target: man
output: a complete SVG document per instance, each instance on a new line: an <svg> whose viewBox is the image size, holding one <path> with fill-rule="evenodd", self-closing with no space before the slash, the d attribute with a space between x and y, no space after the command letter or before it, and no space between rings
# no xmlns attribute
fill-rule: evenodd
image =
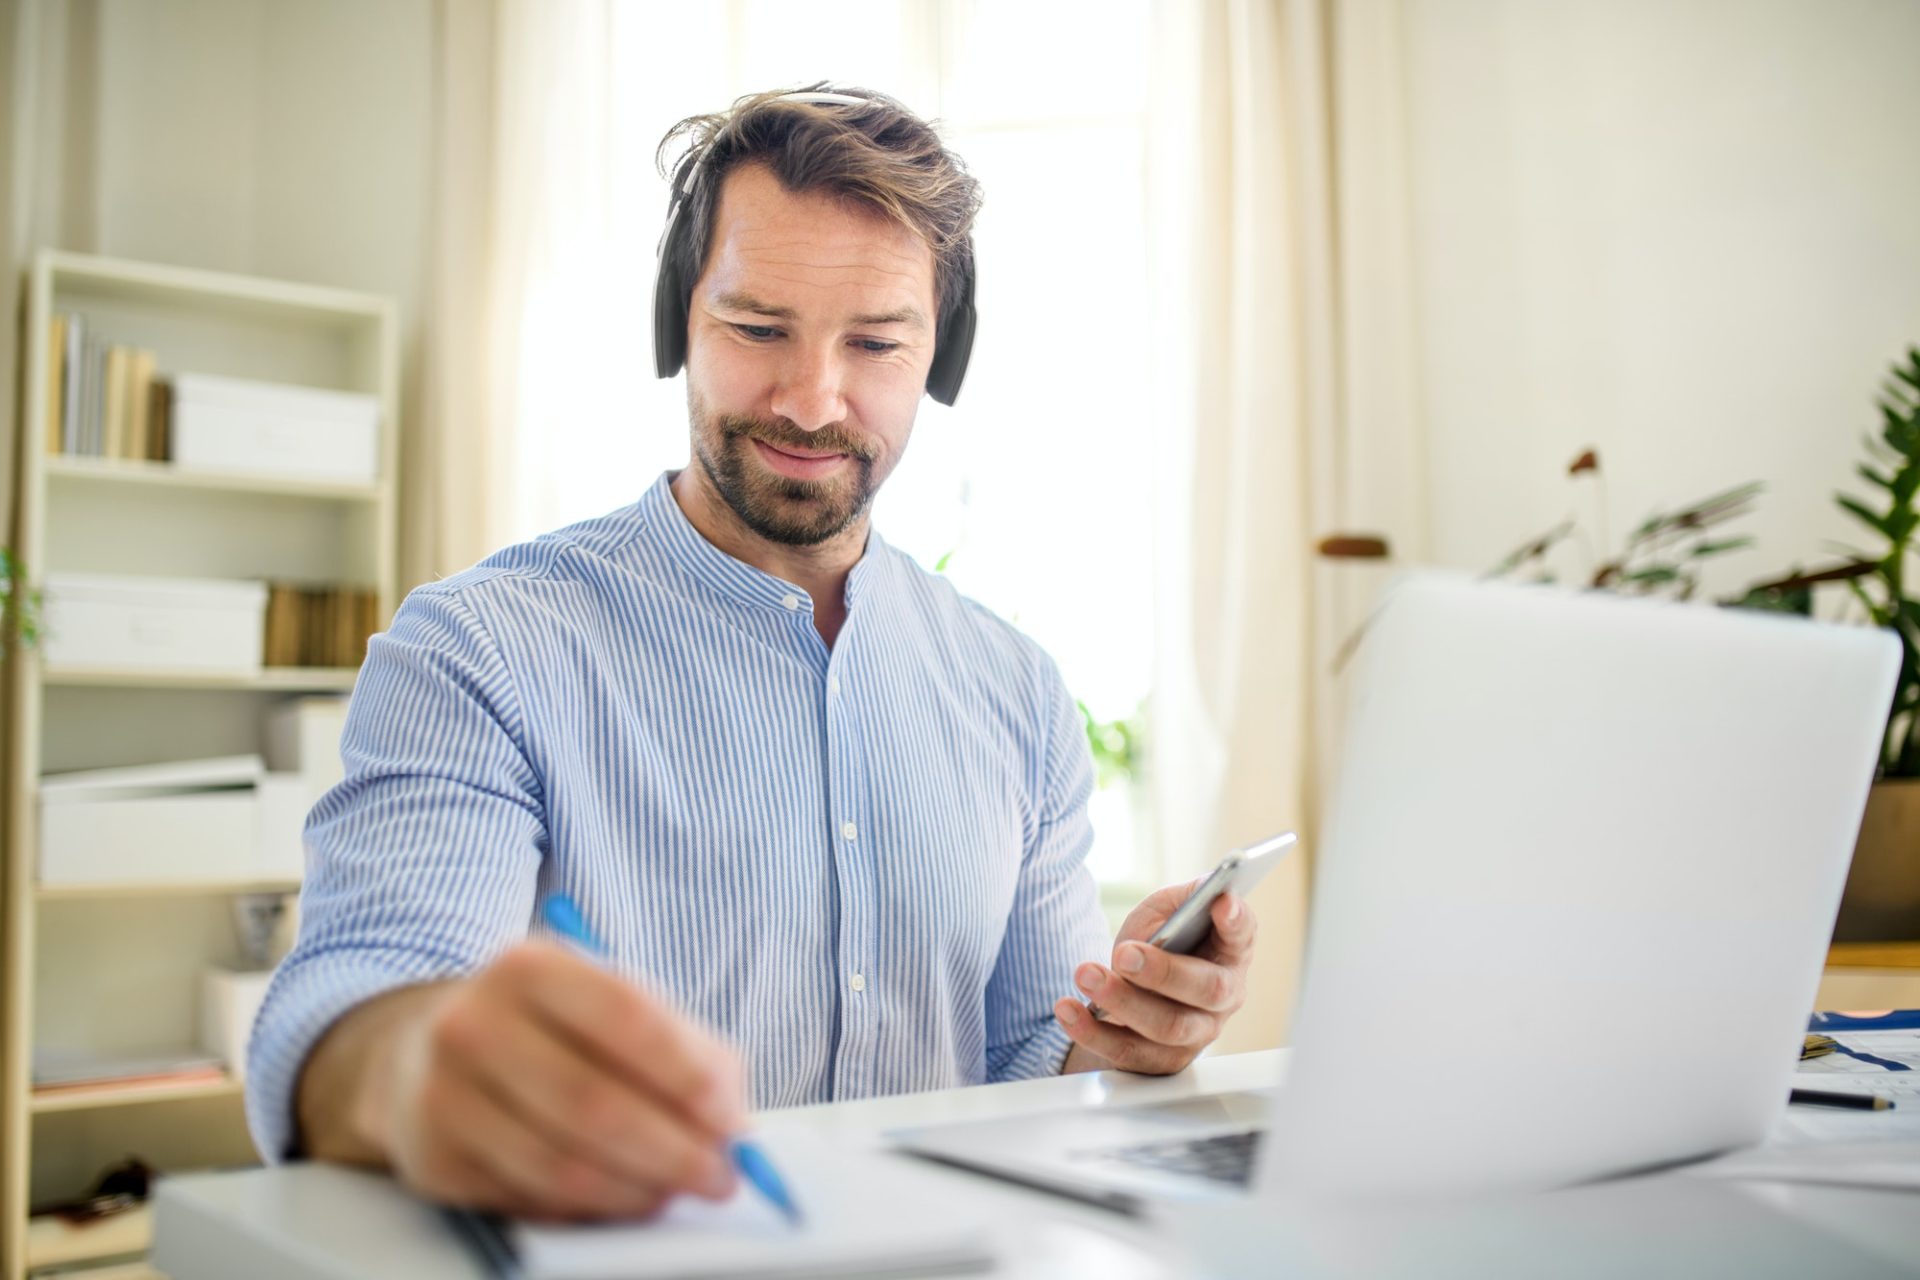
<svg viewBox="0 0 1920 1280"><path fill-rule="evenodd" d="M501 552L471 570L416 590L368 652L342 744L348 776L311 814L301 937L270 990L250 1053L249 1114L261 1149L386 1166L427 1197L515 1212L567 1216L647 1214L674 1193L724 1196L733 1186L724 1147L749 1105L771 1107L1115 1066L1159 1074L1183 1069L1238 1007L1255 923L1239 901L1216 904L1214 939L1195 957L1172 957L1140 944L1187 889L1160 890L1129 916L1109 966L1086 962L1108 950L1086 857L1091 767L1079 720L1055 666L1035 645L885 544L868 526L871 498L900 459L923 391L955 392L969 337L975 185L925 124L877 94L753 97L668 135L689 138L660 267L669 348L683 331L693 458L631 507ZM558 892L577 901L609 948L605 968L529 933L539 900Z"/></svg>

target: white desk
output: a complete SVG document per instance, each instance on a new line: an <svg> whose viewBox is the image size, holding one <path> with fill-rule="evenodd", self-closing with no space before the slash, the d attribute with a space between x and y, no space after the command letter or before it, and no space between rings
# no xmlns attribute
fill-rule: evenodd
<svg viewBox="0 0 1920 1280"><path fill-rule="evenodd" d="M1365 1214L1274 1213L1249 1230L1210 1210L1147 1223L915 1161L913 1165L1005 1223L1010 1248L997 1275L1125 1280L1207 1274L1340 1276L1604 1276L1805 1275L1816 1260L1821 1278L1920 1275L1920 1195L1820 1187L1713 1183L1672 1175L1499 1203ZM403 1194L386 1177L310 1164L165 1179L158 1193L153 1263L178 1280L484 1280L485 1273L438 1213ZM1282 1051L1204 1059L1178 1078L1154 1079L1106 1073L798 1109L762 1116L762 1129L802 1126L862 1146L878 1146L889 1129L950 1120L1018 1115L1066 1107L1127 1105L1269 1085L1282 1069Z"/></svg>

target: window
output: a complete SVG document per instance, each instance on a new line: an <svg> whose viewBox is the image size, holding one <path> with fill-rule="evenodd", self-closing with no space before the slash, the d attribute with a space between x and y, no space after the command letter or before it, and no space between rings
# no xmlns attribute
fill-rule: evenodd
<svg viewBox="0 0 1920 1280"><path fill-rule="evenodd" d="M687 454L684 388L652 378L649 292L667 192L654 167L654 145L676 119L756 90L826 79L878 88L932 119L985 186L986 204L976 232L982 324L962 397L952 410L925 400L907 454L876 503L875 522L889 540L1034 637L1054 655L1075 695L1103 722L1133 717L1148 692L1152 651L1151 484L1168 425L1153 423L1145 388L1148 272L1144 166L1150 16L1147 2L1039 5L1011 0L845 5L736 0L724 5L615 4L605 50L581 46L582 75L605 77L605 110L580 126L605 136L562 140L610 156L602 181L574 181L576 199L526 302L516 523L525 535L618 507ZM1118 784L1096 794L1094 870L1103 881L1132 885L1157 879L1157 866L1136 834L1131 790Z"/></svg>

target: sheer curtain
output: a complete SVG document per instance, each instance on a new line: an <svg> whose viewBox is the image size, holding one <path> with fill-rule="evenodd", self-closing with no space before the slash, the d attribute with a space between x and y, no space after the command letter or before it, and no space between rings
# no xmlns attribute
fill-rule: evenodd
<svg viewBox="0 0 1920 1280"><path fill-rule="evenodd" d="M1424 539L1405 282L1406 246L1397 4L1392 0L1225 0L1197 6L1170 0L1159 9L1159 77L1152 170L1164 310L1158 349L1185 369L1163 414L1193 420L1191 447L1170 467L1156 570L1161 592L1155 668L1156 822L1174 875L1197 875L1220 850L1290 826L1300 830L1307 853L1276 873L1254 898L1263 925L1248 1007L1221 1041L1226 1052L1283 1040L1299 975L1310 871L1340 718L1331 656L1367 606L1349 581L1314 564L1312 547L1320 534L1360 526L1384 532L1416 557Z"/></svg>

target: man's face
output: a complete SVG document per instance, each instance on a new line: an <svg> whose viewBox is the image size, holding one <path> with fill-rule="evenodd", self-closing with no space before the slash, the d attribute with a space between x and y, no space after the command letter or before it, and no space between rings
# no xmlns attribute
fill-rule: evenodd
<svg viewBox="0 0 1920 1280"><path fill-rule="evenodd" d="M687 369L694 460L730 508L756 535L790 546L816 546L849 528L862 516L905 448L934 353L934 257L918 235L873 212L822 195L789 193L765 166L747 165L729 174L722 189L711 254L691 296Z"/></svg>

